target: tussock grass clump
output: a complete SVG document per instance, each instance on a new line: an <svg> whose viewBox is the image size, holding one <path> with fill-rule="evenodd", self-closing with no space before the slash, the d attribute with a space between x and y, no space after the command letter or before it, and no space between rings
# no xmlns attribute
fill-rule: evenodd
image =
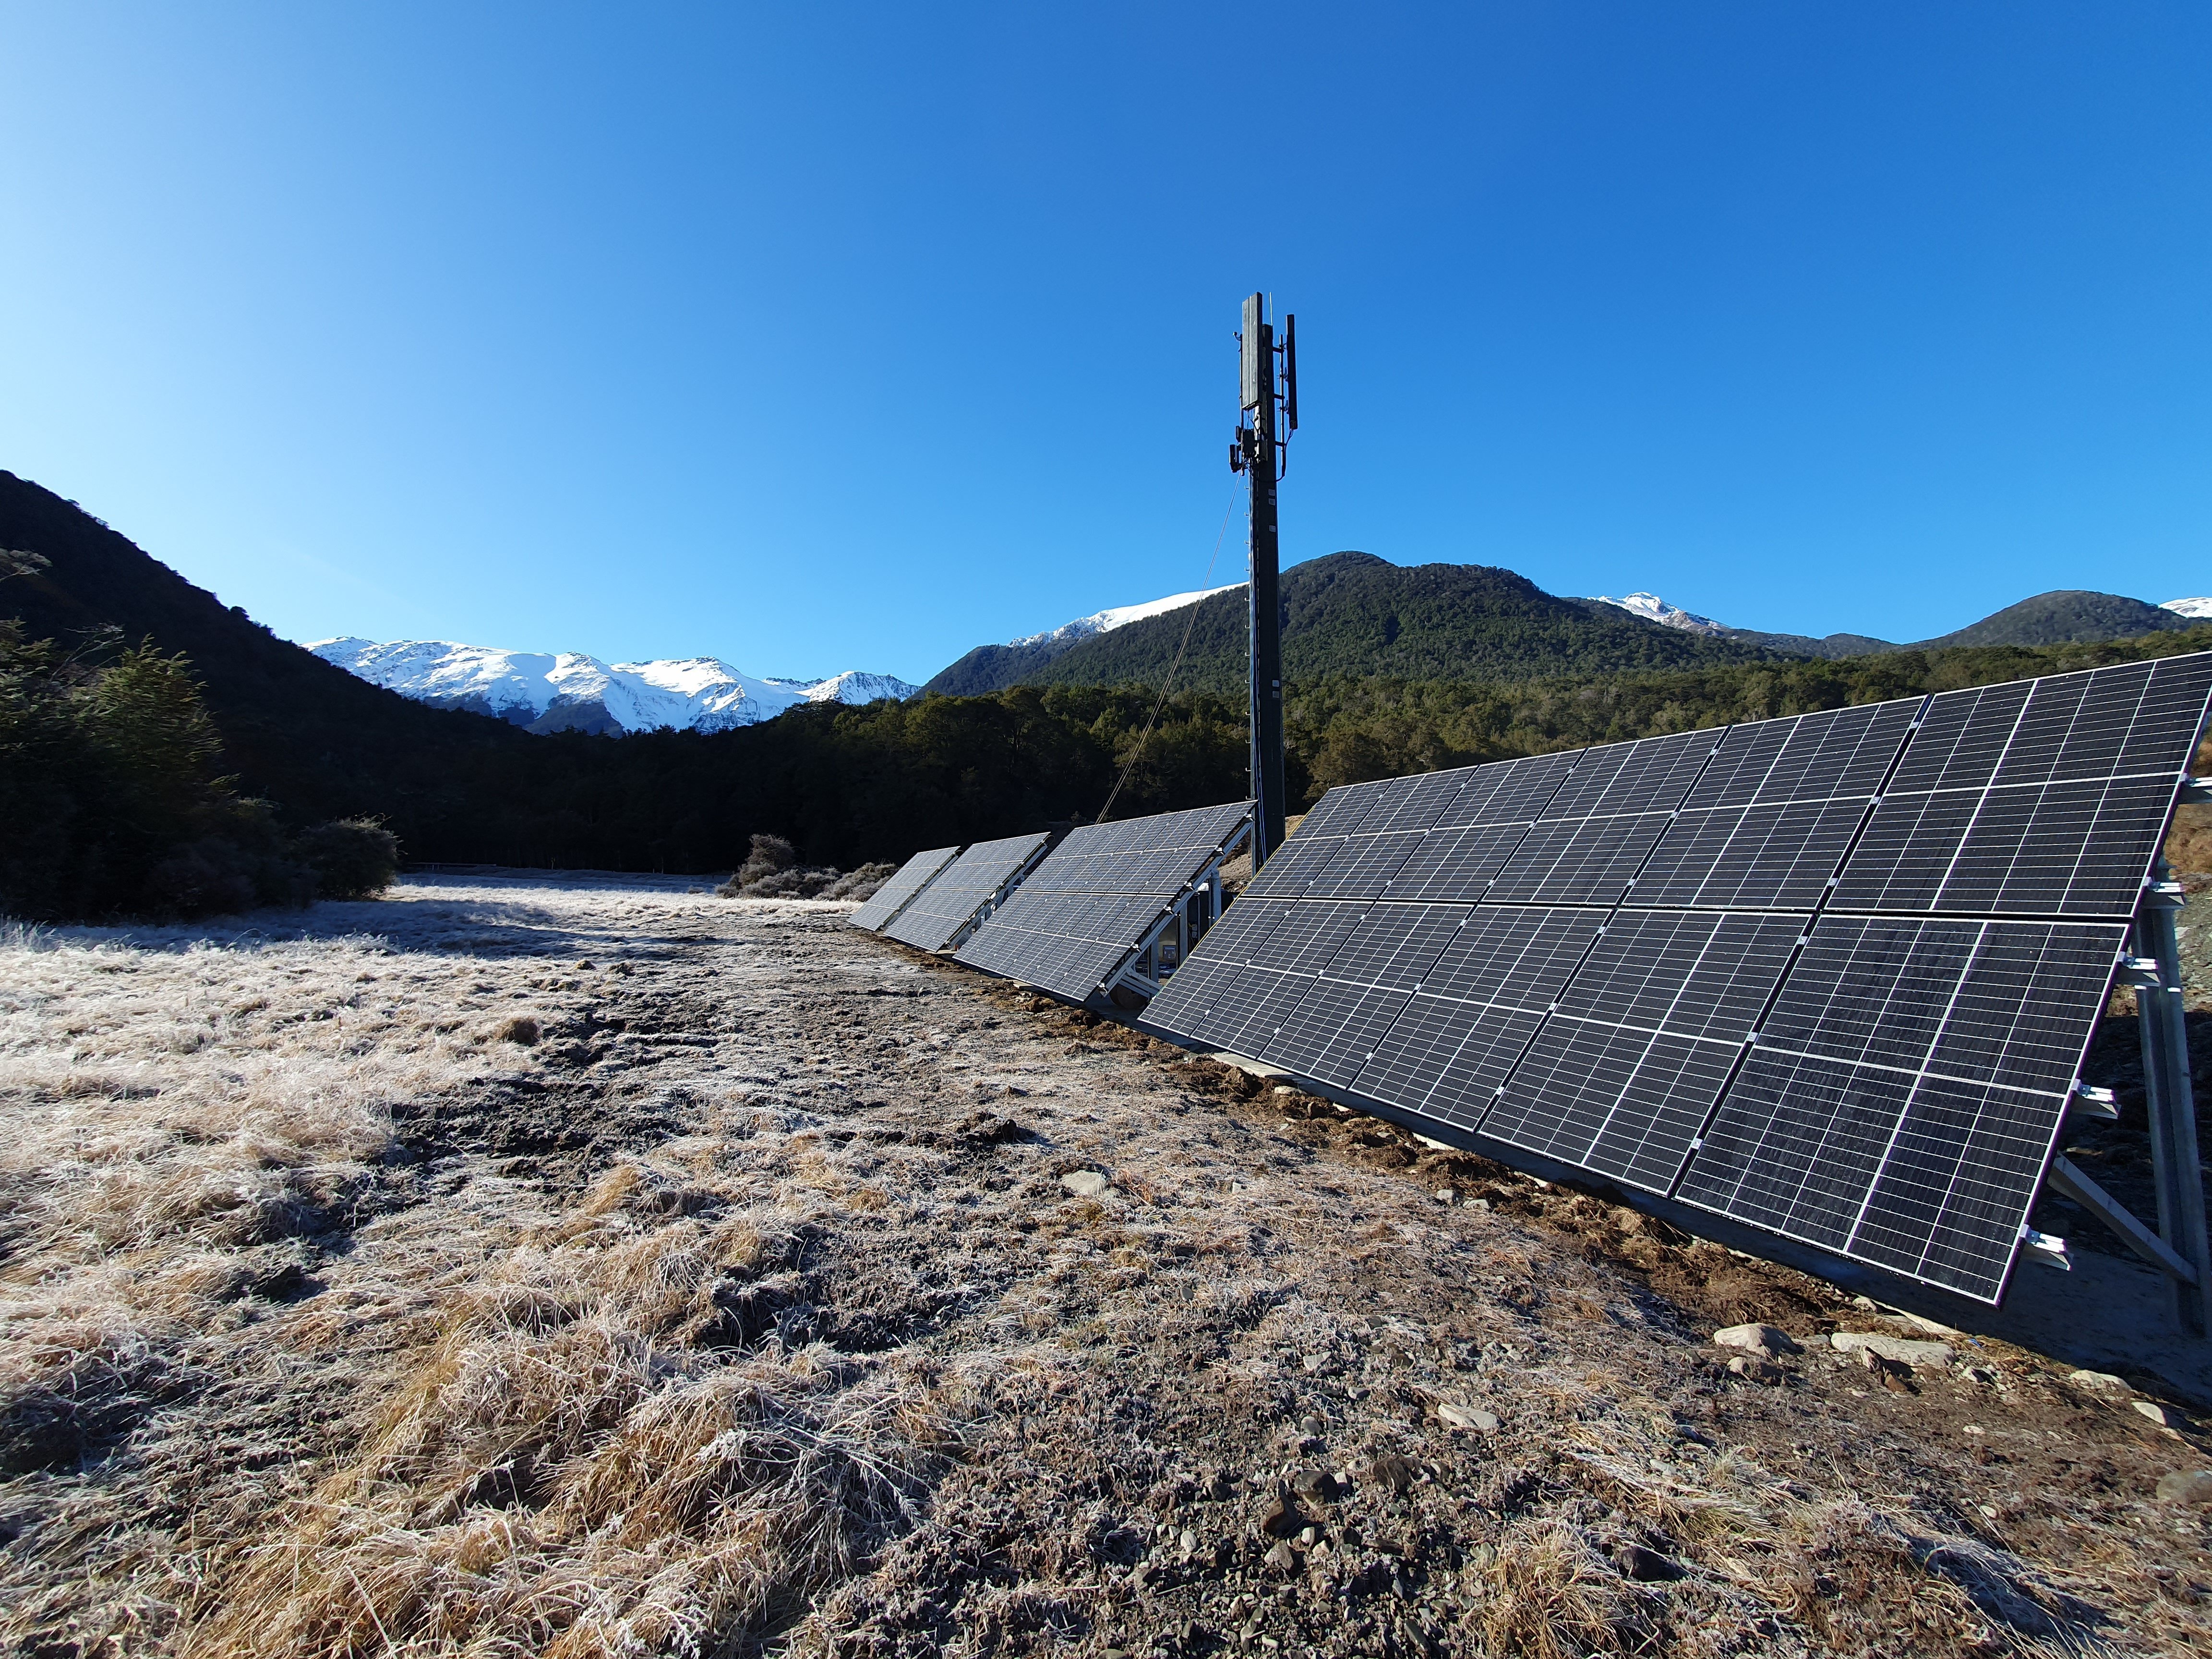
<svg viewBox="0 0 2212 1659"><path fill-rule="evenodd" d="M743 1218L709 1226L686 1217L634 1237L623 1218L653 1196L633 1172L610 1176L550 1235L562 1242L526 1246L453 1306L444 1336L356 1460L270 1538L246 1553L184 1650L203 1656L301 1656L393 1647L428 1653L536 1652L567 1656L713 1650L784 1626L823 1588L847 1577L917 1517L920 1499L956 1442L929 1363L909 1350L854 1358L817 1345L726 1346L727 1319L757 1275L787 1259L787 1237Z"/></svg>

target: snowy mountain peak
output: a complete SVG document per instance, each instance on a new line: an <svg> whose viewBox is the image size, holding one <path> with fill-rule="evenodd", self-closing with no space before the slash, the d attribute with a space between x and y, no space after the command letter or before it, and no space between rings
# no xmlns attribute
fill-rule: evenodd
<svg viewBox="0 0 2212 1659"><path fill-rule="evenodd" d="M1009 646L1018 647L1069 643L1080 639L1112 631L1131 623L1182 607L1243 585L1232 584L1219 587L1182 592L1142 603L1111 608L1067 622L1054 629L1008 641Z"/></svg>
<svg viewBox="0 0 2212 1659"><path fill-rule="evenodd" d="M1591 602L1613 605L1662 625L1703 635L1723 635L1735 631L1722 623L1669 605L1652 592L1636 592L1621 599L1593 595Z"/></svg>
<svg viewBox="0 0 2212 1659"><path fill-rule="evenodd" d="M2189 618L2212 618L2212 597L2197 597L2164 601L2160 607Z"/></svg>
<svg viewBox="0 0 2212 1659"><path fill-rule="evenodd" d="M804 702L858 702L914 695L917 689L891 677L855 671L814 681L774 680L749 676L712 657L608 664L587 654L516 652L441 641L374 641L344 637L309 644L308 650L359 677L418 701L492 715L534 731L576 730L618 734L659 729L724 730L763 721Z"/></svg>

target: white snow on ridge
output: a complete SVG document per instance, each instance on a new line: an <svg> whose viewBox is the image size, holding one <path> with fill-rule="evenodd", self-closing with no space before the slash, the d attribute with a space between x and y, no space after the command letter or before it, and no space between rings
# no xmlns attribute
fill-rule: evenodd
<svg viewBox="0 0 2212 1659"><path fill-rule="evenodd" d="M2190 618L2212 618L2212 597L2197 597L2164 601L2160 607Z"/></svg>
<svg viewBox="0 0 2212 1659"><path fill-rule="evenodd" d="M1143 603L1111 608L1066 623L1054 629L1007 641L1010 646L1020 647L1069 641L1111 631L1139 620L1182 608L1218 593L1231 591L1243 584L1231 584L1223 586L1176 594Z"/></svg>
<svg viewBox="0 0 2212 1659"><path fill-rule="evenodd" d="M919 688L891 676L853 670L815 682L775 681L771 684L803 688L805 700L813 702L833 702L859 705L888 698L903 701L917 694Z"/></svg>
<svg viewBox="0 0 2212 1659"><path fill-rule="evenodd" d="M854 702L913 696L917 689L891 677L854 671L818 681L776 680L749 676L713 658L607 664L586 654L523 653L435 640L375 642L356 637L312 642L307 648L359 677L417 700L471 709L528 725L556 710L598 708L622 732L671 728L714 732L757 723L804 702L832 701Z"/></svg>
<svg viewBox="0 0 2212 1659"><path fill-rule="evenodd" d="M1671 605L1653 593L1637 592L1618 599L1604 596L1592 596L1592 602L1607 604L1664 626L1704 635L1723 635L1735 631L1713 620Z"/></svg>

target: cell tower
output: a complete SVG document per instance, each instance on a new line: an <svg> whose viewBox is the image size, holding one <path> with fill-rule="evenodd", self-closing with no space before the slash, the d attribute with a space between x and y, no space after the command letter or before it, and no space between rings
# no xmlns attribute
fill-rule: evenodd
<svg viewBox="0 0 2212 1659"><path fill-rule="evenodd" d="M1278 484L1285 469L1287 441L1298 424L1294 314L1285 314L1280 343L1266 316L1265 295L1255 293L1244 301L1240 342L1241 415L1231 449L1231 466L1249 477L1249 709L1251 792L1256 803L1251 854L1255 872L1284 840L1285 811L1280 629Z"/></svg>

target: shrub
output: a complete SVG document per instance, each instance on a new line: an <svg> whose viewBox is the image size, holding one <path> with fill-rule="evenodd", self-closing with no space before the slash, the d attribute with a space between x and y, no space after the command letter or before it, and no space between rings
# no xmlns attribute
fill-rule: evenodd
<svg viewBox="0 0 2212 1659"><path fill-rule="evenodd" d="M46 641L27 641L19 624L0 621L0 909L37 921L75 921L127 915L187 917L272 904L305 904L313 895L313 875L293 858L266 803L239 797L231 780L217 775L222 746L186 659L144 646L122 650L104 667Z"/></svg>
<svg viewBox="0 0 2212 1659"><path fill-rule="evenodd" d="M840 878L840 872L834 869L795 867L777 871L743 888L744 896L813 898L818 896Z"/></svg>
<svg viewBox="0 0 2212 1659"><path fill-rule="evenodd" d="M398 837L378 820L357 817L330 821L308 830L298 840L299 852L313 872L318 896L325 899L361 900L375 897L390 887L397 872L400 851Z"/></svg>
<svg viewBox="0 0 2212 1659"><path fill-rule="evenodd" d="M799 862L796 850L789 841L781 836L765 834L756 834L751 836L748 857L732 878L742 890Z"/></svg>
<svg viewBox="0 0 2212 1659"><path fill-rule="evenodd" d="M796 850L788 840L775 835L757 834L751 836L749 855L742 866L715 891L721 896L814 898L842 878L836 869L800 866Z"/></svg>
<svg viewBox="0 0 2212 1659"><path fill-rule="evenodd" d="M896 870L897 865L884 862L868 862L843 875L817 895L825 899L864 901L872 896Z"/></svg>

